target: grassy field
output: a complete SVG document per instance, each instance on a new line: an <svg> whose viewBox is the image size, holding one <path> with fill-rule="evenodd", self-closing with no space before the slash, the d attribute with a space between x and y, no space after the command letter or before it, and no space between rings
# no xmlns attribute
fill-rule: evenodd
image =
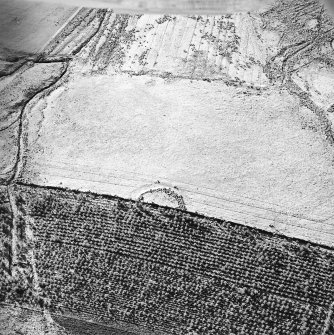
<svg viewBox="0 0 334 335"><path fill-rule="evenodd" d="M334 177L332 127L329 112L331 89L324 90L319 84L330 72L330 65L305 80L304 73L312 63L330 59L331 22L316 2L309 1L301 7L293 1L285 1L262 15L249 13L217 16L145 15L116 15L112 10L84 9L45 47L43 60L68 66L65 74L57 83L36 96L26 107L22 119L22 142L18 177L24 182L63 187L116 195L126 198L139 199L141 190L148 191L159 182L178 189L183 198L186 208L203 214L333 246L334 222L332 211L334 203L333 183ZM318 90L323 102L328 100L326 106L313 99ZM295 21L288 19L294 13L299 18ZM321 26L314 25L322 17Z"/></svg>

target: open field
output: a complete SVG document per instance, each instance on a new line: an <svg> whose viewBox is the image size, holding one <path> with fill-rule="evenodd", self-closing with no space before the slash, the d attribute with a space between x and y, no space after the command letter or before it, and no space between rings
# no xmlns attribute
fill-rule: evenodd
<svg viewBox="0 0 334 335"><path fill-rule="evenodd" d="M311 94L306 96L300 81L306 68L302 66L291 78L286 72L291 67L298 68L307 55L302 53L295 59L296 50L287 53L287 70L278 71L277 65L280 48L286 49L298 36L308 36L312 41L314 32L306 30L299 21L293 26L279 15L289 15L289 6L285 4L266 15L240 14L218 16L117 15L110 10L83 10L46 46L44 59L68 65L66 72L57 83L39 94L27 104L22 119L21 162L18 166L17 175L24 182L67 187L137 199L144 192L160 187L176 190L188 210L330 245L334 244L333 207L333 132L329 112ZM329 41L331 35L327 34L320 40L306 47L316 59L330 57ZM319 15L319 7L310 3L314 11L303 18L307 23ZM292 29L297 34L279 39L286 29ZM331 29L331 21L323 18L323 29ZM322 90L320 94L324 99L331 94ZM281 85L282 75L288 83ZM290 11L297 7L290 2ZM264 28L269 20L270 26Z"/></svg>
<svg viewBox="0 0 334 335"><path fill-rule="evenodd" d="M318 134L302 127L301 120L311 115L299 106L297 100L286 92L268 90L260 94L230 87L221 82L208 83L199 81L179 80L168 81L150 76L131 77L127 75L86 77L74 75L68 78L68 83L61 86L28 110L25 126L27 139L25 147L25 164L20 176L24 181L118 195L127 198L138 198L143 190L153 187L156 182L177 187L189 210L203 213L267 228L271 225L289 235L297 234L301 237L327 243L333 242L334 227L328 219L332 218L334 172L327 146Z"/></svg>
<svg viewBox="0 0 334 335"><path fill-rule="evenodd" d="M38 53L42 48L64 24L76 10L75 8L64 6L19 0L1 0L0 5L0 62L17 58L23 58L28 55L32 55Z"/></svg>

